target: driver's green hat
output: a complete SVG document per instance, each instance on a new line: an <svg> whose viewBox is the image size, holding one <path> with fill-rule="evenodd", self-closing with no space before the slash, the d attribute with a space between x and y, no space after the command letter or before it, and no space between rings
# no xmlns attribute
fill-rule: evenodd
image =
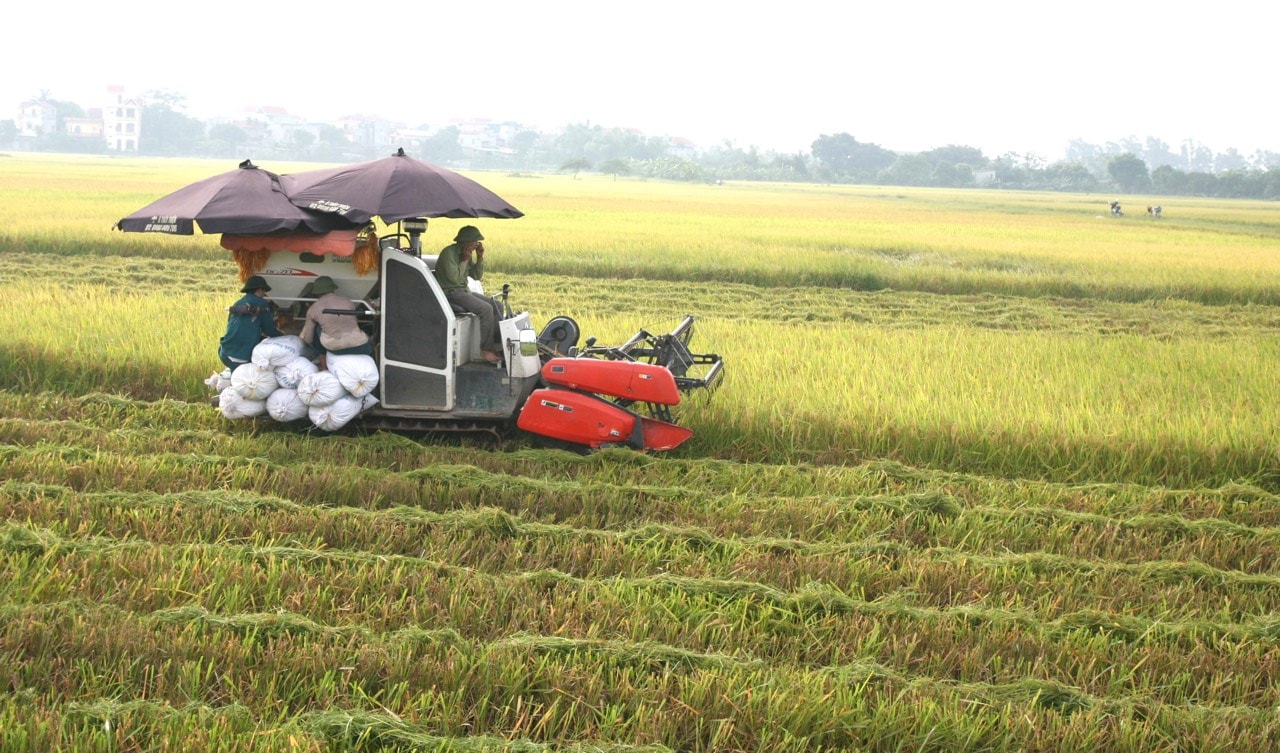
<svg viewBox="0 0 1280 753"><path fill-rule="evenodd" d="M323 295L335 291L338 287L331 277L327 276L321 276L316 279L312 285L312 292L316 295Z"/></svg>

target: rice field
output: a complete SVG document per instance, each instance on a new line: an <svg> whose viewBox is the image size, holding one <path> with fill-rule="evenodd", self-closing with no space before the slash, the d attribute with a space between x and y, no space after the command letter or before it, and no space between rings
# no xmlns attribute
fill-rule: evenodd
<svg viewBox="0 0 1280 753"><path fill-rule="evenodd" d="M1280 214L1267 202L1163 199L1165 219L1103 217L1110 198L1138 207L1146 197L801 185L679 185L595 176L474 174L528 215L517 221L483 222L492 284L512 283L512 303L541 322L568 314L604 343L698 316L694 346L724 355L728 377L717 393L682 407L695 439L662 456L611 450L584 456L541 448L517 435L500 442L295 432L268 422L228 421L204 402L227 306L239 295L235 264L211 236L153 238L111 231L114 221L183 184L235 167L215 162L0 154L0 332L0 751L1059 751L1269 751L1280 749L1280 413L1274 407L1280 349ZM460 221L432 220L427 245L446 245ZM279 173L308 168L254 161Z"/></svg>

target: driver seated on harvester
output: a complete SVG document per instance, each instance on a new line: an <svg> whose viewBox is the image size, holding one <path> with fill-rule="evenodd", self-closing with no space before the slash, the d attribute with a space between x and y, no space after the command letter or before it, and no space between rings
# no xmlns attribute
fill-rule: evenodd
<svg viewBox="0 0 1280 753"><path fill-rule="evenodd" d="M350 299L337 293L337 285L330 276L320 276L312 283L311 292L319 296L308 308L300 337L304 342L322 352L337 355L372 355L372 344L370 338L360 327L356 314L359 310ZM326 313L326 310L348 312L352 313Z"/></svg>
<svg viewBox="0 0 1280 753"><path fill-rule="evenodd" d="M503 360L498 321L502 309L495 299L469 291L467 279L481 280L484 268L484 255L483 236L475 226L467 225L459 230L452 244L442 249L437 259L434 271L437 280L449 303L475 315L479 319L480 331L480 349L482 357L490 363L497 363Z"/></svg>

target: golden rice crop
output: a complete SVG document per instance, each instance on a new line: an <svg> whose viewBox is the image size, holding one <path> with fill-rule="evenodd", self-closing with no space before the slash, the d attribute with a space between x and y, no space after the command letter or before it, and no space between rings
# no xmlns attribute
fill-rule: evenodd
<svg viewBox="0 0 1280 753"><path fill-rule="evenodd" d="M663 456L613 450L583 456L538 448L518 437L495 443L291 431L264 421L226 421L204 401L227 305L240 296L236 263L209 236L155 238L109 231L114 220L185 183L235 167L221 162L14 155L0 160L0 330L0 668L0 750L369 750L834 751L1278 750L1280 511L1273 363L1277 360L1276 215L1262 203L1165 199L1166 219L1112 221L1098 196L811 185L688 185L561 176L480 176L529 215L518 222L481 222L493 252L488 284L513 283L513 302L540 322L567 313L604 344L697 315L694 348L723 354L728 376L718 393L680 406L695 439ZM432 221L427 246L446 244L460 221Z"/></svg>
<svg viewBox="0 0 1280 753"><path fill-rule="evenodd" d="M689 185L589 177L477 175L527 213L520 221L485 224L505 270L512 274L543 272L590 277L653 277L670 280L735 281L775 286L814 284L870 289L929 290L948 293L981 292L1145 300L1173 297L1211 302L1278 301L1271 279L1280 269L1280 222L1265 202L1206 200L1158 201L1166 207L1165 220L1100 216L1103 198L1051 193L937 190L890 187L744 184ZM0 162L0 240L16 250L32 245L44 253L147 254L172 258L178 252L216 260L225 254L208 240L106 232L117 219L189 181L235 168L219 161L131 161L106 158L64 159L20 154ZM462 220L433 220L425 240L428 248L445 246ZM282 173L315 167L297 162L261 165Z"/></svg>

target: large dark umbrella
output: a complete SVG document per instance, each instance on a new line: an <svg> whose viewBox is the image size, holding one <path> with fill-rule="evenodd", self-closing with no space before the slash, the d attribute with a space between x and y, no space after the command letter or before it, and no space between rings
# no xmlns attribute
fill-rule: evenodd
<svg viewBox="0 0 1280 753"><path fill-rule="evenodd" d="M331 212L355 223L363 223L378 215L386 224L414 217L483 218L519 218L523 213L480 184L455 172L409 157L401 149L394 155L382 159L333 168L283 175L280 181L290 200L300 207L317 212Z"/></svg>
<svg viewBox="0 0 1280 753"><path fill-rule="evenodd" d="M353 227L352 223L336 215L308 212L291 202L281 189L280 176L244 160L237 169L196 182L165 196L118 221L114 227L127 232L152 232L193 235L196 223L204 233L228 233L246 235L267 234L281 231L304 230L322 232Z"/></svg>

